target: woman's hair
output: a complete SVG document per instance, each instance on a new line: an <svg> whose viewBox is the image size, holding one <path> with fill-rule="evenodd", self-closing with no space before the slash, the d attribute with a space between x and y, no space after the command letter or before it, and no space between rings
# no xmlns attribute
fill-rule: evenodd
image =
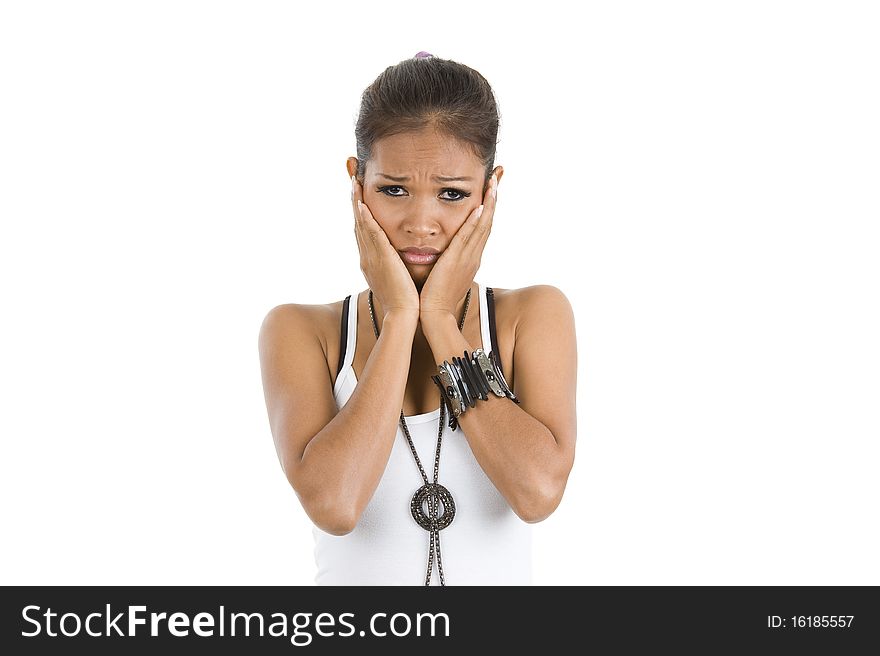
<svg viewBox="0 0 880 656"><path fill-rule="evenodd" d="M355 130L357 156L358 160L357 177L362 181L375 143L385 136L430 128L464 143L485 166L484 185L493 171L500 116L495 96L488 82L479 72L455 61L439 58L423 51L413 57L385 69L362 94L360 110Z"/></svg>

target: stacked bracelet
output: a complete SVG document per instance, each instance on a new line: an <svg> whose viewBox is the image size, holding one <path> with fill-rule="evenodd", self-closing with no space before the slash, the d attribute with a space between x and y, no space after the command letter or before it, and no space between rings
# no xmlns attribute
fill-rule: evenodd
<svg viewBox="0 0 880 656"><path fill-rule="evenodd" d="M439 366L439 373L431 378L440 389L443 400L447 407L449 416L449 426L454 432L458 423L457 418L469 408L475 407L477 400L488 400L490 392L499 397L507 397L519 404L519 400L511 390L503 376L497 356L492 352L487 356L481 348L476 348L471 355L464 351L464 357L453 357L451 363L446 360Z"/></svg>

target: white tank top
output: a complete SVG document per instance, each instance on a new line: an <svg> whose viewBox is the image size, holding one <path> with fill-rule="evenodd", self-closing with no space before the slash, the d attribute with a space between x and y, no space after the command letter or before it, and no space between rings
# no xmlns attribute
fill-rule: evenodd
<svg viewBox="0 0 880 656"><path fill-rule="evenodd" d="M518 517L478 464L460 426L453 432L447 424L443 431L438 481L449 490L455 503L455 515L451 524L439 532L444 577L446 585L530 585L532 577L532 526ZM382 478L353 531L343 536L334 536L313 525L317 571L315 580L318 585L425 585L431 534L415 523L410 510L411 497L424 483L399 422L395 442ZM436 410L404 418L427 476L432 481L440 414L440 393L438 389ZM334 394L339 410L348 401L357 383L352 364L357 340L357 293L346 299L348 310L345 351L334 387ZM482 344L478 345L488 353L492 345L486 289L478 283ZM440 585L435 557L430 584ZM488 402L511 402L506 399L491 397Z"/></svg>

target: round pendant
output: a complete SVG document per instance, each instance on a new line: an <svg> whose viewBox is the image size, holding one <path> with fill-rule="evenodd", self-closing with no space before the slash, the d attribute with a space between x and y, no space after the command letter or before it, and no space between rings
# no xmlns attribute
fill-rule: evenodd
<svg viewBox="0 0 880 656"><path fill-rule="evenodd" d="M455 505L451 494L443 485L430 483L419 488L413 496L411 504L411 513L416 522L427 531L444 529L453 521L455 513ZM428 506L428 513L423 509L426 501ZM434 514L438 515L432 518Z"/></svg>

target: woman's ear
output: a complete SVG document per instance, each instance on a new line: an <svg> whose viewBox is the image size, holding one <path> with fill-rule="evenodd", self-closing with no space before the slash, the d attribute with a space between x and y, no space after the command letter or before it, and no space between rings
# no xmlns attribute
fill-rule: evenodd
<svg viewBox="0 0 880 656"><path fill-rule="evenodd" d="M348 173L349 178L357 174L357 170L358 160L356 157L349 157L346 162L346 166Z"/></svg>
<svg viewBox="0 0 880 656"><path fill-rule="evenodd" d="M495 174L498 182L500 182L501 178L503 174L504 170L502 166L496 166L493 170L489 177L486 181L484 187L484 193L489 187L492 174Z"/></svg>

